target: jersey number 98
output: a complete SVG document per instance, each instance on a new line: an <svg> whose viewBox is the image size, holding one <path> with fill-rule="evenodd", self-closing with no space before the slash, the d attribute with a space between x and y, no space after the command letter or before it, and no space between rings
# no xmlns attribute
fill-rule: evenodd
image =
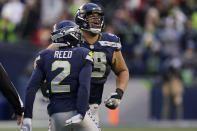
<svg viewBox="0 0 197 131"><path fill-rule="evenodd" d="M92 72L91 77L96 78L102 78L104 75L106 71L106 62L107 62L106 58L106 54L103 52L94 52L93 57L94 55L94 68L96 68L100 70L98 71L94 71Z"/></svg>

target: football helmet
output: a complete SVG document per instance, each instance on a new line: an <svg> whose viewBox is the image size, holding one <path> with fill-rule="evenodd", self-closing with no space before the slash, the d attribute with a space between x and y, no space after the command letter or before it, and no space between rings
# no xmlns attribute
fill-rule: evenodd
<svg viewBox="0 0 197 131"><path fill-rule="evenodd" d="M66 20L62 21L54 25L51 33L51 38L54 44L58 45L58 47L75 47L80 45L81 41L81 33L78 25L77 25L73 22L71 21Z"/></svg>
<svg viewBox="0 0 197 131"><path fill-rule="evenodd" d="M75 17L75 21L78 26L79 24L80 29L87 30L93 33L97 34L101 32L101 29L105 28L104 27L104 15L103 10L96 4L92 3L88 3L83 5L77 10Z"/></svg>

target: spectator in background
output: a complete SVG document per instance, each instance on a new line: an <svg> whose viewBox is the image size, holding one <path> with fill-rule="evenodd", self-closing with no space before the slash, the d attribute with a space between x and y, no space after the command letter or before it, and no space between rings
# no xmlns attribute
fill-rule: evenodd
<svg viewBox="0 0 197 131"><path fill-rule="evenodd" d="M163 96L162 111L161 115L161 119L164 120L170 119L171 115L171 105L174 105L175 107L175 119L182 119L183 117L183 98L183 93L184 89L183 84L181 78L180 72L181 66L181 62L179 58L173 58L170 64L169 68L165 74L164 72L163 79L162 92Z"/></svg>
<svg viewBox="0 0 197 131"><path fill-rule="evenodd" d="M197 46L197 36L196 38L197 34L197 30L194 29L194 26L191 20L192 19L188 19L185 24L185 28L183 33L181 41L181 46L183 47L181 47L183 51L186 50L189 45L190 45L191 48L191 44L189 43L193 43L194 50L195 50L197 49L196 44Z"/></svg>
<svg viewBox="0 0 197 131"><path fill-rule="evenodd" d="M50 43L51 45L51 38L50 40L51 35L50 32L51 34L51 29L49 25L44 25L46 26L43 26L40 28L35 32L32 41L33 39L33 44L37 47L42 48L46 48Z"/></svg>
<svg viewBox="0 0 197 131"><path fill-rule="evenodd" d="M12 43L16 42L16 25L11 22L6 18L0 18L0 42L7 42Z"/></svg>
<svg viewBox="0 0 197 131"><path fill-rule="evenodd" d="M5 4L2 8L2 14L1 14L3 18L6 18L14 24L17 25L21 22L22 17L24 9L24 5L21 1L20 3L20 0L11 0Z"/></svg>
<svg viewBox="0 0 197 131"><path fill-rule="evenodd" d="M3 5L9 0L1 0L0 3L0 12L1 12Z"/></svg>
<svg viewBox="0 0 197 131"><path fill-rule="evenodd" d="M57 19L59 18L63 11L64 7L63 4L64 6L64 0L42 0L41 3L42 6L41 11L41 24L44 25L54 25L52 24L56 23Z"/></svg>
<svg viewBox="0 0 197 131"><path fill-rule="evenodd" d="M172 16L169 17L165 19L165 24L164 28L161 29L159 33L158 31L158 37L162 45L162 49L169 54L174 55L174 53L175 53L179 52L180 54L181 45L180 47L180 42L181 38L180 40L182 34L176 27L176 22L175 18Z"/></svg>
<svg viewBox="0 0 197 131"><path fill-rule="evenodd" d="M197 5L196 7L197 1L195 0L183 0L179 1L180 3L180 7L181 9L187 17L190 17L194 11L195 12L197 9Z"/></svg>
<svg viewBox="0 0 197 131"><path fill-rule="evenodd" d="M115 34L118 34L119 38L120 36L121 41L123 44L122 48L123 52L123 55L126 57L131 57L133 54L133 50L134 46L138 43L139 39L139 35L141 32L141 30L139 26L136 22L134 18L130 17L132 16L132 13L125 9L120 9L116 11L114 16L114 20L112 24L115 28ZM128 59L130 58L125 58Z"/></svg>
<svg viewBox="0 0 197 131"><path fill-rule="evenodd" d="M183 82L185 87L188 88L194 86L195 82L195 77L197 66L197 62L196 57L197 59L197 54L195 52L195 44L194 42L190 40L191 41L188 41L186 49L185 49L183 54L182 57L183 66L182 73Z"/></svg>
<svg viewBox="0 0 197 131"><path fill-rule="evenodd" d="M160 65L160 44L158 40L156 39L155 34L156 30L155 32L155 26L153 24L149 23L147 24L146 24L143 36L142 37L142 41L141 45L143 49L144 47L143 51L145 55L146 69L147 73L152 74L158 74Z"/></svg>
<svg viewBox="0 0 197 131"><path fill-rule="evenodd" d="M24 11L21 22L19 26L19 34L23 41L25 40L30 41L35 32L39 27L40 21L41 5L41 1L39 0L26 0L25 8Z"/></svg>
<svg viewBox="0 0 197 131"><path fill-rule="evenodd" d="M10 1L3 5L1 14L0 23L0 41L8 42L11 43L15 43L17 38L16 37L16 29L18 25L21 21L24 8L23 2L22 4L19 0L10 0Z"/></svg>

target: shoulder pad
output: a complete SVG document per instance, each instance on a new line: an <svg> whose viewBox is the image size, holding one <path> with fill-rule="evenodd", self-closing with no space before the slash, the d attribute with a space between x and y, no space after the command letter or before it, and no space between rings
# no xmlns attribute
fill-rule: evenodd
<svg viewBox="0 0 197 131"><path fill-rule="evenodd" d="M76 49L83 54L84 57L82 58L86 58L84 59L91 61L89 62L93 62L93 55L92 51L89 50L89 49L82 47L77 47L74 49Z"/></svg>
<svg viewBox="0 0 197 131"><path fill-rule="evenodd" d="M41 50L39 53L39 55L43 55L47 54L49 50L45 49L46 50Z"/></svg>
<svg viewBox="0 0 197 131"><path fill-rule="evenodd" d="M102 40L112 41L111 42L113 41L114 42L119 42L119 37L114 34L105 32L104 32L100 35L102 35Z"/></svg>
<svg viewBox="0 0 197 131"><path fill-rule="evenodd" d="M116 35L109 33L104 32L100 35L102 35L102 39L98 42L102 45L100 46L107 46L112 47L117 49L115 50L120 50L121 48L121 43L119 37L116 36Z"/></svg>
<svg viewBox="0 0 197 131"><path fill-rule="evenodd" d="M41 58L47 54L48 52L48 50L41 50L37 55L37 57L35 59L36 63L41 60Z"/></svg>

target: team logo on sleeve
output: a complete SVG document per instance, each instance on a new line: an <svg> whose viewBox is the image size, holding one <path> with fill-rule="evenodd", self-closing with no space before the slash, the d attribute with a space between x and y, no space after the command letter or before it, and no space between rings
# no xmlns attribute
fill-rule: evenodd
<svg viewBox="0 0 197 131"><path fill-rule="evenodd" d="M92 62L93 62L93 52L91 50L86 57L86 59Z"/></svg>
<svg viewBox="0 0 197 131"><path fill-rule="evenodd" d="M87 54L90 55L93 59L93 52L91 51Z"/></svg>

